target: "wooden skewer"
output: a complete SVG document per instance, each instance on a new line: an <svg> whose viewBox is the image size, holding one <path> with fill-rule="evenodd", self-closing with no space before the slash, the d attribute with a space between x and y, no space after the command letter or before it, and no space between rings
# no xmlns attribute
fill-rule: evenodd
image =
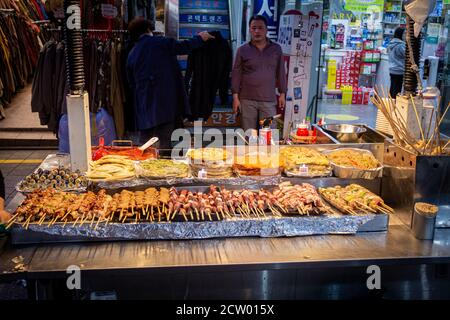
<svg viewBox="0 0 450 320"><path fill-rule="evenodd" d="M184 211L181 211L181 212L183 216L185 221L187 222L188 220L187 216L185 215Z"/></svg>
<svg viewBox="0 0 450 320"><path fill-rule="evenodd" d="M200 209L200 214L203 221L205 220L205 213L203 209Z"/></svg>
<svg viewBox="0 0 450 320"><path fill-rule="evenodd" d="M10 218L6 223L6 225L8 225L15 220L18 215L19 217L20 212L17 213Z"/></svg>
<svg viewBox="0 0 450 320"><path fill-rule="evenodd" d="M28 226L31 220L32 216L33 215L30 215L27 220L26 220L22 226L27 230L28 228Z"/></svg>
<svg viewBox="0 0 450 320"><path fill-rule="evenodd" d="M196 207L195 210L197 221L201 220L200 219L200 215L198 210L197 209Z"/></svg>
<svg viewBox="0 0 450 320"><path fill-rule="evenodd" d="M68 222L68 219L66 219L65 221L64 219L63 228L64 228Z"/></svg>
<svg viewBox="0 0 450 320"><path fill-rule="evenodd" d="M79 215L75 221L72 226L75 227L76 224L80 218L80 217Z"/></svg>
<svg viewBox="0 0 450 320"><path fill-rule="evenodd" d="M160 206L157 207L158 211L158 222L161 222L161 210Z"/></svg>
<svg viewBox="0 0 450 320"><path fill-rule="evenodd" d="M193 222L194 219L193 210L191 209L190 208L189 213L190 217Z"/></svg>
<svg viewBox="0 0 450 320"><path fill-rule="evenodd" d="M45 219L46 215L45 213L40 219L38 223L38 225L41 225Z"/></svg>
<svg viewBox="0 0 450 320"><path fill-rule="evenodd" d="M363 203L358 201L355 201L358 205L363 207L372 212L376 213L376 210L375 210Z"/></svg>
<svg viewBox="0 0 450 320"><path fill-rule="evenodd" d="M415 104L414 99L412 95L410 95L410 97L413 107L416 117L417 122L419 126L420 131L422 139L423 140L425 140L425 138L421 123L420 119L419 118L418 112Z"/></svg>
<svg viewBox="0 0 450 320"><path fill-rule="evenodd" d="M218 221L222 220L221 219L218 212L216 210L215 213L217 217Z"/></svg>
<svg viewBox="0 0 450 320"><path fill-rule="evenodd" d="M96 224L94 228L94 230L98 230L97 229L101 220L99 216Z"/></svg>
<svg viewBox="0 0 450 320"><path fill-rule="evenodd" d="M94 215L90 223L90 224L91 229L95 220L95 216ZM122 216L122 211L121 210L121 214ZM119 221L121 217L121 216L120 216Z"/></svg>
<svg viewBox="0 0 450 320"><path fill-rule="evenodd" d="M10 219L10 222L4 227L7 229L8 229L15 223L15 219Z"/></svg>
<svg viewBox="0 0 450 320"><path fill-rule="evenodd" d="M381 202L381 205L385 208L393 213L396 211L391 207L387 205L383 202Z"/></svg>
<svg viewBox="0 0 450 320"><path fill-rule="evenodd" d="M135 224L137 224L138 220L138 215L137 214L133 215L135 216Z"/></svg>
<svg viewBox="0 0 450 320"><path fill-rule="evenodd" d="M125 223L126 219L127 219L127 215L125 213L123 220L120 222Z"/></svg>
<svg viewBox="0 0 450 320"><path fill-rule="evenodd" d="M440 120L439 121L438 126L437 124L438 128L441 124L441 123L445 117L448 110L449 110L450 104L450 103L449 103L446 108ZM438 103L438 107L439 109L439 104L441 103Z"/></svg>
<svg viewBox="0 0 450 320"><path fill-rule="evenodd" d="M175 210L174 212L171 220L175 219L176 216L178 212L178 210Z"/></svg>
<svg viewBox="0 0 450 320"><path fill-rule="evenodd" d="M386 214L391 214L391 212L387 210L380 206L377 206L377 209L383 213Z"/></svg>
<svg viewBox="0 0 450 320"><path fill-rule="evenodd" d="M207 214L210 221L212 221L212 217L210 212L208 211L207 210Z"/></svg>
<svg viewBox="0 0 450 320"><path fill-rule="evenodd" d="M222 216L223 217L221 218L225 220L226 218L225 214L223 210L224 209L220 209L220 212Z"/></svg>

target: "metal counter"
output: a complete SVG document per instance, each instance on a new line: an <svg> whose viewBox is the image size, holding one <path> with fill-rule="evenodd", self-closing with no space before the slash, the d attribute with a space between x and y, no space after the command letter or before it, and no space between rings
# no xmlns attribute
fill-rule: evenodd
<svg viewBox="0 0 450 320"><path fill-rule="evenodd" d="M175 241L132 241L101 243L73 244L58 244L7 248L1 256L0 278L11 273L9 258L21 255L25 257L27 278L43 278L57 276L66 276L66 268L71 265L78 265L84 271L104 273L110 271L115 273L129 271L145 272L150 270L165 271L172 271L176 268L187 270L199 269L206 270L255 270L315 267L330 267L363 266L373 264L403 264L450 263L450 229L436 229L434 241L422 241L415 239L409 229L396 218L392 217L388 232L358 233L354 236L342 235L313 236L286 238L251 238Z"/></svg>

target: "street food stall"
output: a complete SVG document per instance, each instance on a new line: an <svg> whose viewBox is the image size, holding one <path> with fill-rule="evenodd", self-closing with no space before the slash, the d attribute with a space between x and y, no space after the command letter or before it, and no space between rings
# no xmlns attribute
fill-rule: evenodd
<svg viewBox="0 0 450 320"><path fill-rule="evenodd" d="M11 231L11 243L3 253L0 265L3 279L26 278L35 298L50 298L57 282L64 283L68 266L77 265L85 277L86 287L93 291L108 288L107 277L114 276L114 288L120 288L125 280L137 276L154 281L162 276L169 277L172 289L164 289L160 296L177 297L176 290L193 290L191 297L205 297L197 291L200 279L207 279L220 272L219 282L230 290L225 291L202 284L215 297L242 297L239 289L252 288L248 297L259 297L260 276L270 275L266 286L277 288L276 279L287 283L302 269L327 270L339 278L340 267L347 267L350 273L372 264L413 268L425 265L432 269L450 261L449 233L447 228L436 229L433 241L417 240L409 226L415 201L434 201L439 207L438 221L445 221L449 187L441 183L441 188L433 191L433 198L422 194L420 200L416 191L421 189L420 156L411 165L391 139L369 127L352 143L343 143L327 133L329 129L318 126L317 130L334 143L329 144L230 146L186 150L184 158L170 159L166 150L157 150L158 157L134 160L132 156L106 154L99 159L91 161L89 173L71 172L69 156L49 155L35 172L18 183L17 188L21 191L8 206L14 215L8 226ZM440 156L438 163L445 174L447 156ZM404 161L404 165L392 161L394 151ZM247 274L252 274L245 283L238 281ZM279 297L295 297L295 290ZM172 280L177 275L185 280ZM441 222L438 227L449 227ZM319 281L321 272L314 277ZM193 281L187 285L186 277Z"/></svg>

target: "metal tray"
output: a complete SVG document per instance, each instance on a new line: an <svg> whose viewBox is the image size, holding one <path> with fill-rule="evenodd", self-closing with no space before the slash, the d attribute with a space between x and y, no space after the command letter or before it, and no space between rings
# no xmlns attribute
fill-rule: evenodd
<svg viewBox="0 0 450 320"><path fill-rule="evenodd" d="M332 165L335 176L340 178L347 179L367 179L371 180L382 176L383 165L378 162L379 166L375 169L360 169L352 167L342 166L337 164L330 160L331 165ZM323 154L327 155L333 152L344 150L350 150L355 151L361 153L371 154L373 156L372 152L363 149L351 148L339 148L341 149L329 150L323 151Z"/></svg>

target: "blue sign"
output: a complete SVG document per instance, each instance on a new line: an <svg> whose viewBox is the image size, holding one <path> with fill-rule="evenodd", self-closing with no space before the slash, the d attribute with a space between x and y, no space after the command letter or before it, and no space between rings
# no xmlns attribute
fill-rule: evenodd
<svg viewBox="0 0 450 320"><path fill-rule="evenodd" d="M226 15L222 15L200 14L180 14L180 18L179 22L182 23L204 24L228 25L228 16Z"/></svg>
<svg viewBox="0 0 450 320"><path fill-rule="evenodd" d="M187 39L192 37L196 35L200 32L205 30L205 28L200 28L192 26L193 27L181 27L179 30L179 38L183 38ZM212 30L220 31L224 39L229 39L230 37L230 32L229 30L217 29L219 30L213 29L208 29L208 31L214 31Z"/></svg>
<svg viewBox="0 0 450 320"><path fill-rule="evenodd" d="M228 1L226 0L180 0L179 3L179 7L185 9L206 9L223 10L227 10L228 8Z"/></svg>
<svg viewBox="0 0 450 320"><path fill-rule="evenodd" d="M277 40L278 20L277 0L254 0L254 15L261 15L267 18L268 24L268 37L275 41Z"/></svg>

